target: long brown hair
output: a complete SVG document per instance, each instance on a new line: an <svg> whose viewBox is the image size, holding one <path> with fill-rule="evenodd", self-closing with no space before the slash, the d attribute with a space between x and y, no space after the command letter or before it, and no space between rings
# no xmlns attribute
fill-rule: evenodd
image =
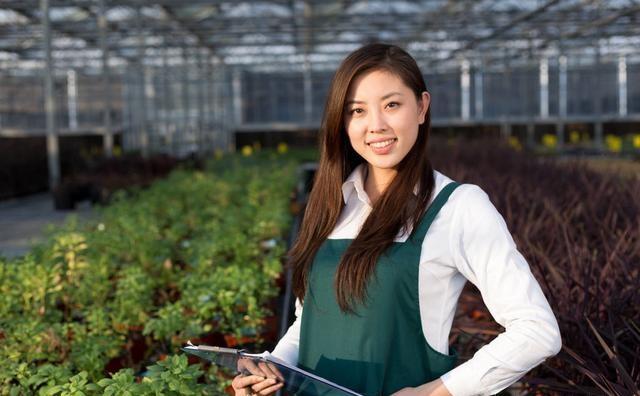
<svg viewBox="0 0 640 396"><path fill-rule="evenodd" d="M336 71L329 90L320 131L320 158L318 168L298 236L289 254L289 264L293 269L293 292L300 300L304 300L313 259L323 242L335 227L340 213L343 208L342 185L354 168L365 160L351 147L344 125L345 103L350 84L359 76L374 70L385 70L399 77L415 94L418 101L427 89L421 73L414 59L406 52L397 46L377 43L363 46L347 56ZM397 168L397 175L374 205L360 232L347 249L338 266L334 283L338 303L343 312L355 312L355 305L366 302L368 281L374 272L377 260L392 244L395 237L401 231L406 232L408 223L415 229L428 205L434 186L433 169L427 155L428 140L430 129L430 110L426 112L425 122L420 125L416 142ZM417 184L419 188L416 197L413 190Z"/></svg>

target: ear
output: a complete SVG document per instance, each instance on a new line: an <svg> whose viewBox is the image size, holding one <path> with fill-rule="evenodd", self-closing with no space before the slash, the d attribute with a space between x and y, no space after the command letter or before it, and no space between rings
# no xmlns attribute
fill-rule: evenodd
<svg viewBox="0 0 640 396"><path fill-rule="evenodd" d="M426 114L428 109L430 105L430 95L427 91L423 91L425 92L422 92L420 100L418 102L418 108L419 124L423 124L425 121Z"/></svg>

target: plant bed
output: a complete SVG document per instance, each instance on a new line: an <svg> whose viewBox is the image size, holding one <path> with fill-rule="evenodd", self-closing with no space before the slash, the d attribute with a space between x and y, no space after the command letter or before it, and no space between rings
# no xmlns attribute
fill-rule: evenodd
<svg viewBox="0 0 640 396"><path fill-rule="evenodd" d="M176 170L147 189L115 194L109 207L99 208L98 220L84 225L73 222L53 230L46 241L24 257L12 260L0 259L0 326L3 336L0 340L0 394L36 394L40 392L56 395L73 388L88 394L107 394L107 389L133 389L134 394L185 394L180 389L199 394L220 394L228 383L218 378L210 366L191 367L185 356L174 356L189 339L223 345L225 333L256 348L274 334L271 304L280 289L275 283L281 272L286 238L291 219L289 208L290 193L295 183L295 161L277 153L263 152L247 158L228 156L211 162L201 171Z"/></svg>
<svg viewBox="0 0 640 396"><path fill-rule="evenodd" d="M432 145L434 167L457 180L482 186L504 217L518 247L530 265L557 317L563 338L563 347L560 353L526 375L522 380L521 389L530 395L536 392L563 394L603 394L622 395L637 394L640 381L640 304L640 270L640 235L637 228L640 215L640 180L595 172L578 163L558 163L552 158L541 158L515 151L498 140L468 140L449 143L437 141ZM463 359L468 358L503 329L493 322L475 287L467 287L462 295L452 330L455 346Z"/></svg>

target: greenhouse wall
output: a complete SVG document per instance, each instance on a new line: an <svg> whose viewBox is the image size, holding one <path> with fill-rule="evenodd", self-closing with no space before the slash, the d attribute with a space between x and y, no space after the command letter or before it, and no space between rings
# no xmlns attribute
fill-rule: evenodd
<svg viewBox="0 0 640 396"><path fill-rule="evenodd" d="M429 75L424 76L426 85L432 96L432 118L455 118L460 117L461 107L461 100L460 77L458 73L445 73L447 74Z"/></svg>
<svg viewBox="0 0 640 396"><path fill-rule="evenodd" d="M613 64L603 64L599 65L570 68L568 71L568 96L567 115L618 114L618 100L617 65Z"/></svg>
<svg viewBox="0 0 640 396"><path fill-rule="evenodd" d="M628 113L636 114L640 113L640 64L627 64L627 109Z"/></svg>
<svg viewBox="0 0 640 396"><path fill-rule="evenodd" d="M174 64L131 66L113 72L110 78L109 93L105 95L103 78L95 72L82 72L71 69L57 72L54 85L56 127L60 134L99 134L104 125L105 109L109 106L112 131L123 134L123 149L144 152L163 152L183 156L195 152L234 147L235 132L243 128L272 132L289 124L288 130L315 129L319 127L333 73L331 70L291 71L261 72L183 60ZM469 69L467 88L463 87L463 69L424 74L425 80L432 97L432 119L442 126L457 122L480 123L521 123L528 119L538 122L559 117L586 117L597 123L597 117L614 115L633 116L640 113L640 64L626 62L626 109L619 99L625 92L621 89L620 64L616 59L591 60L569 58L563 69L558 58L548 59L546 100L541 87L541 63L532 63L495 68L475 65ZM0 129L22 131L25 135L42 136L46 127L43 82L41 76L7 75L0 76Z"/></svg>
<svg viewBox="0 0 640 396"><path fill-rule="evenodd" d="M596 115L616 115L620 113L618 73L618 64L613 62L604 63L568 65L565 72L566 84L566 97L565 110L561 110L561 73L557 59L549 61L547 80L547 114L542 116L540 65L516 66L496 70L490 69L474 68L470 73L468 104L469 118L477 121L528 117L537 118L564 116L592 117ZM305 114L304 73L269 73L244 71L242 75L242 124L288 123L309 124ZM432 97L432 118L441 121L463 119L464 96L460 71L445 72L425 74L424 78ZM331 72L313 72L312 77L312 124L319 125L332 76ZM639 113L640 99L637 76L640 68L637 64L629 64L628 69L628 101L627 110L628 114Z"/></svg>

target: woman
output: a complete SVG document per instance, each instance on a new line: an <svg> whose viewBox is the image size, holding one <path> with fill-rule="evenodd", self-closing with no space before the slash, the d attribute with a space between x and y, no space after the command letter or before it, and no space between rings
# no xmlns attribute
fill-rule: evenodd
<svg viewBox="0 0 640 396"><path fill-rule="evenodd" d="M471 184L460 185L431 167L427 151L430 122L430 97L418 66L411 56L396 46L371 43L348 55L336 72L328 96L322 127L320 163L298 238L290 253L297 307L296 320L271 354L365 395L469 395L498 393L561 348L561 341L556 318L522 255L518 252L504 221L481 188ZM495 320L507 330L479 350L471 359L455 367L456 355L449 352L448 338L459 295L467 279L476 285ZM251 376L235 378L233 385L237 395L270 394L282 386L274 379Z"/></svg>

